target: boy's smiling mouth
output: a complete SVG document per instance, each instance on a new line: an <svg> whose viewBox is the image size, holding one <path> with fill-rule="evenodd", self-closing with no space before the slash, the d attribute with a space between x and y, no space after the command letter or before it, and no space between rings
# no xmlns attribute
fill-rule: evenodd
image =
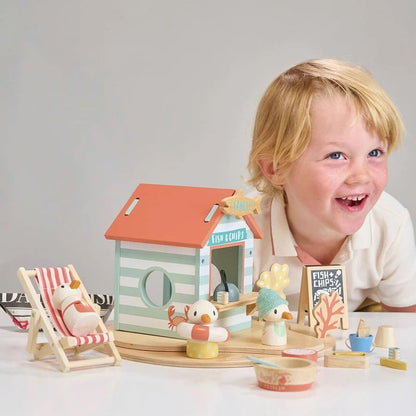
<svg viewBox="0 0 416 416"><path fill-rule="evenodd" d="M339 204L344 206L348 208L358 208L363 206L368 196L367 194L357 194L359 195L354 195L336 198L336 200Z"/></svg>

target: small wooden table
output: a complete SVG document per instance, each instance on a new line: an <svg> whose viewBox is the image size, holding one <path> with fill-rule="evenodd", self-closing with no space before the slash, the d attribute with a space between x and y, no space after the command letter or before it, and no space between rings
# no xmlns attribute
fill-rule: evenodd
<svg viewBox="0 0 416 416"><path fill-rule="evenodd" d="M243 294L241 294L238 301L230 302L226 304L222 304L215 301L210 301L216 308L220 312L232 309L238 307L242 306L246 306L246 311L247 315L251 315L256 309L256 303L258 295L258 292L250 292Z"/></svg>

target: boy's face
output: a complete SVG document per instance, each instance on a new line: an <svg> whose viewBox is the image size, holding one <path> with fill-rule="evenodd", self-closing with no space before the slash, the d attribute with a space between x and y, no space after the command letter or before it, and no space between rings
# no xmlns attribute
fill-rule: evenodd
<svg viewBox="0 0 416 416"><path fill-rule="evenodd" d="M311 239L317 238L342 239L358 230L364 222L366 216L378 199L387 183L387 143L380 140L377 134L367 130L365 124L354 108L353 104L348 102L345 97L340 95L332 97L314 97L311 108L311 141L304 153L295 163L285 179L284 184L288 202L287 207L288 220L294 234Z"/></svg>

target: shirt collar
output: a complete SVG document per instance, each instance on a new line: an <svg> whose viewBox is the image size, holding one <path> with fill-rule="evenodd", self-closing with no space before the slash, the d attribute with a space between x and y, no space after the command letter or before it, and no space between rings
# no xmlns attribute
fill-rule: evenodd
<svg viewBox="0 0 416 416"><path fill-rule="evenodd" d="M275 254L276 256L287 257L297 257L297 253L295 247L295 241L289 227L284 206L281 200L272 197L270 214L271 216L270 220L271 228L270 232ZM359 230L350 237L348 247L353 250L371 248L371 229L372 213L370 212L367 216L363 224Z"/></svg>

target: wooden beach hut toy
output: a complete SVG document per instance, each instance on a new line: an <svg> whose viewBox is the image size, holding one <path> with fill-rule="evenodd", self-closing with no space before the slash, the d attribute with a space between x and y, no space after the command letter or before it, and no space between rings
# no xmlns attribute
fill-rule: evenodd
<svg viewBox="0 0 416 416"><path fill-rule="evenodd" d="M251 327L251 317L246 312L248 307L255 305L257 293L252 292L253 280L253 256L254 238L261 238L262 234L252 214L259 211L259 201L245 197L240 190L162 185L140 184L127 201L105 234L106 239L115 240L115 293L114 326L116 330L178 338L177 332L172 330L168 310L178 318L184 317L188 306L201 299L213 301L219 312L218 326L225 327L234 332ZM221 283L220 270L225 271L229 283L236 286L240 293L239 300L223 305L212 299L215 288Z"/></svg>
<svg viewBox="0 0 416 416"><path fill-rule="evenodd" d="M115 346L113 333L107 330L79 277L75 269L71 264L66 267L44 268L30 270L20 267L17 272L18 277L32 308L27 345L27 351L33 354L35 361L50 356L55 356L61 371L65 372L78 368L105 365L117 365L121 358ZM53 296L57 288L66 286L75 282L82 298L70 302L63 308L55 306ZM78 332L74 329L86 328L81 315L77 322L74 313L85 314L87 318L87 328L91 319L91 315L95 310L97 326L91 333L84 335L74 335L71 331ZM47 342L38 342L39 329L43 330ZM92 355L82 354L100 347L100 352ZM65 318L65 313L71 313L70 322ZM70 308L75 309L72 314Z"/></svg>

